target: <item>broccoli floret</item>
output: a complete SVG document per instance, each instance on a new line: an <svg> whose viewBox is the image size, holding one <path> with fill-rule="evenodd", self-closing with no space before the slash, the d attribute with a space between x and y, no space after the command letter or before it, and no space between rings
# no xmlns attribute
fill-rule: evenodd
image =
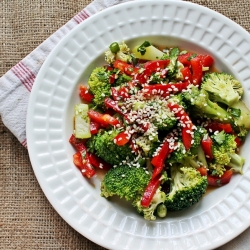
<svg viewBox="0 0 250 250"><path fill-rule="evenodd" d="M118 166L118 167L110 169L106 174L101 184L101 196L107 198L116 195L127 200L135 200L139 196L141 196L145 189L150 179L150 175L146 172L144 168L140 167L139 168L135 167L122 166Z"/></svg>
<svg viewBox="0 0 250 250"><path fill-rule="evenodd" d="M171 103L176 103L183 107L185 111L186 109L187 111L187 107L188 109L186 102L184 101L183 94L176 94L172 96L168 99L168 101L166 102Z"/></svg>
<svg viewBox="0 0 250 250"><path fill-rule="evenodd" d="M105 53L105 60L110 64L111 64L116 60L120 60L126 62L130 62L132 61L132 57L131 56L129 47L125 43L123 40L119 45L117 42L111 44L109 48Z"/></svg>
<svg viewBox="0 0 250 250"><path fill-rule="evenodd" d="M218 121L225 122L230 122L232 118L231 118L230 114L216 103L211 101L208 97L208 93L203 89L199 90L197 87L193 86L183 93L184 100L185 100L189 103L191 108L192 108L192 114L203 117L207 117Z"/></svg>
<svg viewBox="0 0 250 250"><path fill-rule="evenodd" d="M231 75L225 73L221 73L213 72L214 73L209 73L205 75L204 79L202 82L201 88L208 92L210 97L212 101L217 102L223 103L229 106L231 106L237 102L238 101L239 101L243 94L243 89L241 83L237 80Z"/></svg>
<svg viewBox="0 0 250 250"><path fill-rule="evenodd" d="M183 159L184 159L189 156L188 152L186 150L184 145L182 141L178 141L177 143L176 141L175 149L170 155L167 159L167 163L173 164L177 162L178 163L182 163Z"/></svg>
<svg viewBox="0 0 250 250"><path fill-rule="evenodd" d="M109 82L109 72L103 67L96 67L92 72L89 78L88 83L90 91L93 93L94 97L93 102L98 106L103 106L104 99L107 97L111 96L111 85Z"/></svg>
<svg viewBox="0 0 250 250"><path fill-rule="evenodd" d="M200 145L202 139L207 132L206 129L200 126L198 126L194 129L193 134L194 132L193 137L193 141L192 145L190 149L190 153L193 155L197 155L198 153L198 149Z"/></svg>
<svg viewBox="0 0 250 250"><path fill-rule="evenodd" d="M158 110L158 112L153 121L153 124L160 130L169 130L173 128L177 123L177 120L173 112L172 113L166 105L161 105Z"/></svg>
<svg viewBox="0 0 250 250"><path fill-rule="evenodd" d="M146 119L151 123L149 131L151 135L151 136L159 130L169 130L173 128L177 123L177 120L173 112L171 112L169 108L167 106L167 101L165 100L160 100L159 97L155 96L150 99L142 100L137 100L133 102L132 107L133 111L136 111L137 117L138 117L143 120L146 118L142 115L148 114ZM158 139L156 135L154 139Z"/></svg>
<svg viewBox="0 0 250 250"><path fill-rule="evenodd" d="M213 141L212 151L213 151L214 160L216 164L227 165L228 165L231 159L230 154L234 154L237 147L237 143L235 141L235 136L231 134L227 134L223 131L220 131L222 132L212 135L211 137Z"/></svg>
<svg viewBox="0 0 250 250"><path fill-rule="evenodd" d="M98 134L93 136L89 139L87 143L89 151L94 153L98 156L103 159L107 162L113 165L117 165L124 161L130 160L130 161L134 160L136 156L131 150L131 149L128 144L122 145L124 146L119 146L114 143L114 138L121 132L118 130L112 130L108 131L102 131L98 132Z"/></svg>
<svg viewBox="0 0 250 250"><path fill-rule="evenodd" d="M196 168L199 167L198 159L196 159L198 155L198 151L200 144L201 140L206 132L207 131L203 128L199 126L198 125L194 131L193 138L193 142L191 147L187 152L184 145L182 141L178 141L175 146L175 150L172 152L170 156L167 160L167 162L173 164L177 162L178 163L186 164Z"/></svg>
<svg viewBox="0 0 250 250"><path fill-rule="evenodd" d="M159 97L156 97L151 99L140 101L142 100L139 100L133 103L133 110L135 110L141 113L141 114L150 112L150 116L149 120L157 129L162 130L169 130L173 128L177 123L177 120L173 112L171 112L169 108L167 106L167 101L163 100L158 100L157 98Z"/></svg>
<svg viewBox="0 0 250 250"><path fill-rule="evenodd" d="M224 173L226 170L225 166L223 164L209 163L208 166L209 171L210 171L212 176L217 176L221 177Z"/></svg>
<svg viewBox="0 0 250 250"><path fill-rule="evenodd" d="M149 137L147 136L141 136L137 138L136 137L135 141L137 145L141 148L144 153L146 157L152 157L153 154L157 149L160 145L160 142L158 141L149 140Z"/></svg>
<svg viewBox="0 0 250 250"><path fill-rule="evenodd" d="M171 173L170 192L166 195L166 199L165 204L168 210L172 210L174 211L179 210L186 209L200 201L203 195L206 191L208 184L207 177L202 175L194 168L190 167L186 167L172 166L171 169Z"/></svg>
<svg viewBox="0 0 250 250"><path fill-rule="evenodd" d="M226 171L226 167L230 167L234 172L237 172L242 174L242 169L245 161L246 160L235 152L235 151L237 147L237 143L235 141L235 136L231 134L227 134L223 131L221 131L221 132L211 136L213 143L212 149L214 158L212 162L209 164L208 168L210 171L212 175L222 176L225 171Z"/></svg>
<svg viewBox="0 0 250 250"><path fill-rule="evenodd" d="M141 206L141 196L138 196L137 198L132 204L137 210L139 213L143 215L146 220L155 220L156 218L155 213L157 212L158 216L163 217L165 213L165 217L166 215L166 209L165 207L165 211L163 211L165 206L163 207L161 207L161 211L157 211L158 206L164 203L166 198L166 194L158 188L156 191L150 204L149 207L145 207Z"/></svg>

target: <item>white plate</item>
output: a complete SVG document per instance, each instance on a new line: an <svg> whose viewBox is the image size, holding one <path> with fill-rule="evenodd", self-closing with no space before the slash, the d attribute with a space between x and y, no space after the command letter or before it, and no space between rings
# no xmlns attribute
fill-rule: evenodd
<svg viewBox="0 0 250 250"><path fill-rule="evenodd" d="M100 196L100 176L96 177L91 180L84 179L72 162L72 156L74 151L68 141L73 129L73 106L80 101L78 95L78 86L81 81L86 82L90 71L95 67L103 63L103 54L111 42L125 40L131 46L142 42L146 39L159 45L177 46L198 52L210 53L215 57L217 69L231 73L241 81L245 90L245 100L249 107L250 65L250 35L236 23L213 11L198 5L180 1L164 1L138 1L121 4L100 12L80 24L63 39L48 57L39 73L31 93L27 119L27 133L30 158L37 178L45 194L53 206L63 219L82 235L102 246L111 249L135 249L139 250L154 249L186 249L211 249L219 246L234 238L250 225L250 172L249 167L250 155L247 151L250 143L248 138L241 152L246 159L243 176L235 175L229 185L217 189L206 195L202 201L187 211L170 213L166 219L149 222L140 217L130 206L116 200L109 202Z"/></svg>

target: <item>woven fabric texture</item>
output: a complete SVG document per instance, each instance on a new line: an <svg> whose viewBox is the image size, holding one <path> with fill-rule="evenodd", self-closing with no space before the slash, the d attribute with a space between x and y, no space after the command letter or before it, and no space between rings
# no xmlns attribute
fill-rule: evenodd
<svg viewBox="0 0 250 250"><path fill-rule="evenodd" d="M69 226L57 213L52 207L43 193L36 179L30 163L27 151L0 121L0 232L0 249L8 250L17 249L76 249L99 250L104 249L82 236ZM43 41L92 1L88 0L0 0L0 17L2 21L0 23L0 76L1 76L39 45ZM228 17L250 32L250 1L246 0L192 0L191 2L199 4L210 8ZM249 249L250 228L234 240L219 248L220 250Z"/></svg>

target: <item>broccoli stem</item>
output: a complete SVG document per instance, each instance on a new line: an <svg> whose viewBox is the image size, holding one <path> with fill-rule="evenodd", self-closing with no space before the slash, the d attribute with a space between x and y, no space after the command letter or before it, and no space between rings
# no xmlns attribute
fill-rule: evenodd
<svg viewBox="0 0 250 250"><path fill-rule="evenodd" d="M204 151L203 150L201 145L199 145L198 150L198 156L197 154L198 159L202 164L204 167L208 168L208 166Z"/></svg>
<svg viewBox="0 0 250 250"><path fill-rule="evenodd" d="M216 120L222 121L225 122L229 122L231 121L229 113L224 109L219 106L218 104L213 102L208 99L207 100L207 105L204 107L203 112L212 118Z"/></svg>
<svg viewBox="0 0 250 250"><path fill-rule="evenodd" d="M232 153L230 154L229 154L231 158L229 163L228 166L229 167L235 172L239 172L237 173L243 174L243 173L242 169L245 162L245 159L236 153Z"/></svg>
<svg viewBox="0 0 250 250"><path fill-rule="evenodd" d="M182 162L183 165L188 165L194 168L199 168L200 166L199 165L193 158L189 157L185 157Z"/></svg>

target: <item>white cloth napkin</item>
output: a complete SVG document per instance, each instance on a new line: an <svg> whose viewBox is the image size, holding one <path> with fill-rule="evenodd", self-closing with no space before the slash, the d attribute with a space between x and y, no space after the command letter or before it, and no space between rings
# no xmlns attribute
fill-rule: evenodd
<svg viewBox="0 0 250 250"><path fill-rule="evenodd" d="M17 138L23 146L27 147L26 138L26 115L30 93L36 77L43 63L48 55L60 40L72 29L90 16L108 7L132 0L95 0L91 3L63 26L53 34L21 61L13 67L4 75L0 79L0 114L4 124Z"/></svg>

